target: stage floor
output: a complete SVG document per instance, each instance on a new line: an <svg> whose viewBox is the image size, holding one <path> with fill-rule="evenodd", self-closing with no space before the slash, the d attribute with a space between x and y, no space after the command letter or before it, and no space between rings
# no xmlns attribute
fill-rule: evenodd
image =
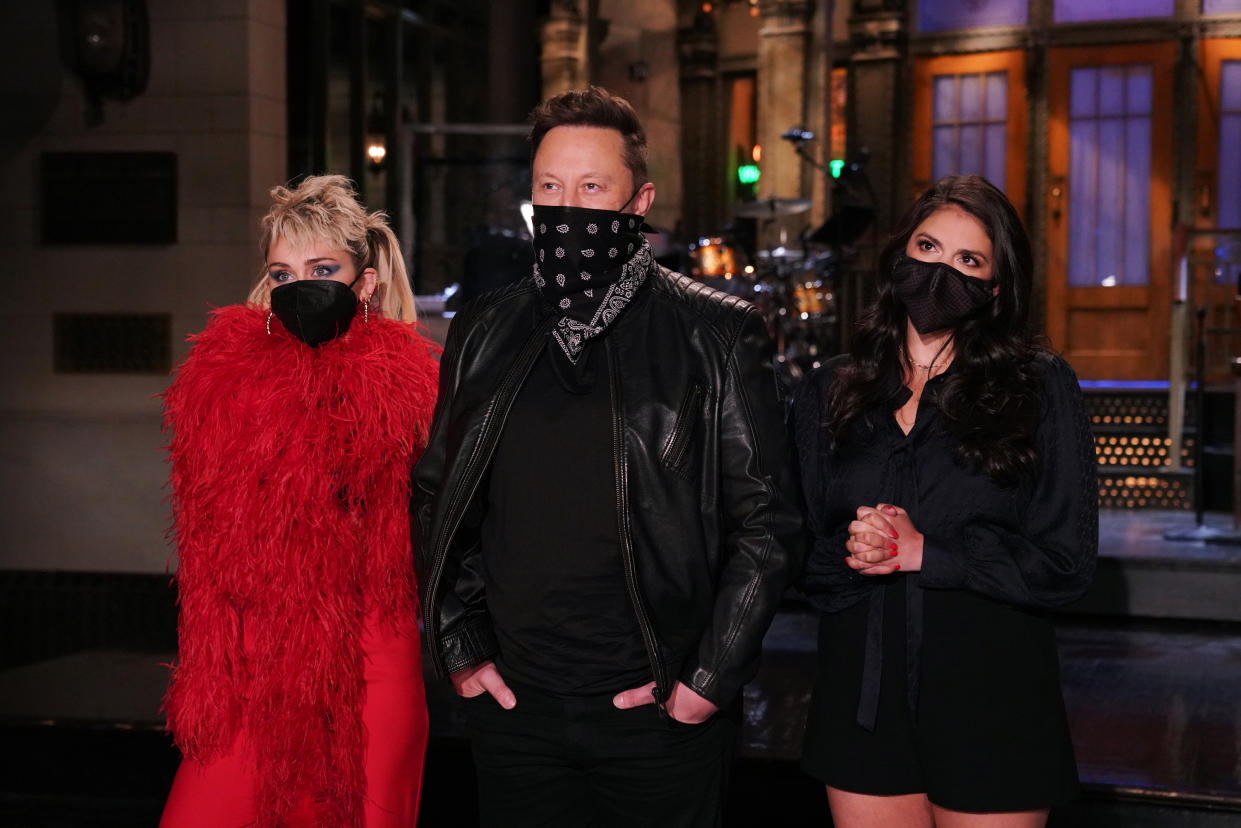
<svg viewBox="0 0 1241 828"><path fill-rule="evenodd" d="M1056 616L1063 686L1083 782L1090 788L1158 795L1175 794L1181 801L1241 806L1241 624L1173 617L1131 617L1073 612ZM0 802L22 792L10 790L20 779L38 778L43 767L66 781L60 797L90 793L72 788L74 775L65 771L74 742L65 733L118 734L137 731L166 746L158 710L172 654L84 651L0 673L0 727L28 749L8 752L0 772ZM747 689L742 765L761 766L785 778L796 777L804 714L814 672L816 617L804 604L792 602L781 612L766 637L761 673ZM1151 579L1187 568L1198 576L1225 580L1241 573L1241 548L1163 541L1164 531L1194 526L1191 513L1105 512L1101 520L1102 564L1122 571L1147 566ZM432 719L431 761L466 762L461 710L447 683L431 680L427 689ZM427 806L451 792L427 789ZM803 777L807 797L819 797L815 783ZM98 774L101 756L82 756L78 761L93 762ZM169 751L157 761L175 766L175 754ZM1228 525L1226 516L1211 516L1211 524ZM1241 592L1223 597L1236 603Z"/></svg>

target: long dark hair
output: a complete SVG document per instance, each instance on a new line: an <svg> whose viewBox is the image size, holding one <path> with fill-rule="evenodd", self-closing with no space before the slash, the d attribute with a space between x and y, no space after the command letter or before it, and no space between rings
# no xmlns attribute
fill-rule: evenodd
<svg viewBox="0 0 1241 828"><path fill-rule="evenodd" d="M1029 316L1033 263L1029 239L1014 208L1004 194L984 178L972 175L944 177L922 194L901 219L880 255L876 277L877 296L864 312L854 334L850 362L839 371L827 394L827 426L835 445L842 445L851 425L864 423L868 410L883 403L895 407L904 377L907 316L892 289L891 272L917 227L939 209L955 205L981 221L993 245L993 278L997 281L998 295L983 311L962 321L953 333L954 363L937 398L945 431L953 438L957 459L965 466L982 470L1002 484L1010 485L1026 472L1033 472L1036 460L1032 437L1044 347L1030 333Z"/></svg>

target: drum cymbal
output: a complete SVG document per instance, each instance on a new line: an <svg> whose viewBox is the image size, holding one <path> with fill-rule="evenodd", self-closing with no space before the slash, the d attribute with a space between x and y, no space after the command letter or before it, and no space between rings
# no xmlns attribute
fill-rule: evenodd
<svg viewBox="0 0 1241 828"><path fill-rule="evenodd" d="M772 198L740 203L734 213L740 218L756 218L761 219L801 213L810 210L813 204L810 199Z"/></svg>
<svg viewBox="0 0 1241 828"><path fill-rule="evenodd" d="M765 249L757 251L757 257L761 260L777 260L800 261L805 257L804 249L779 246L771 249Z"/></svg>

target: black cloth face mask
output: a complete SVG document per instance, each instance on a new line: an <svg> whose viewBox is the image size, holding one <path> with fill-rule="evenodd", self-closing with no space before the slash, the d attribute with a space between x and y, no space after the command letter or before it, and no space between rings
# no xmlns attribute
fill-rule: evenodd
<svg viewBox="0 0 1241 828"><path fill-rule="evenodd" d="M926 262L901 255L892 267L892 280L893 290L919 334L954 328L958 323L974 314L994 300L995 279L982 280L969 276L942 262Z"/></svg>
<svg viewBox="0 0 1241 828"><path fill-rule="evenodd" d="M328 279L295 281L272 289L270 296L270 309L289 332L311 347L317 347L347 332L358 307L358 299L348 284Z"/></svg>
<svg viewBox="0 0 1241 828"><path fill-rule="evenodd" d="M649 244L641 230L644 219L640 215L613 210L535 204L533 213L535 262L534 277L539 290L561 316L552 334L570 361L575 363L589 340L601 334L626 306L644 281L653 263Z"/></svg>

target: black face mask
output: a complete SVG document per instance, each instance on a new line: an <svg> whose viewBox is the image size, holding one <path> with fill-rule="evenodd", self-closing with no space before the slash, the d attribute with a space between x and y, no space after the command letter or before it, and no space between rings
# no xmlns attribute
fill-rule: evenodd
<svg viewBox="0 0 1241 828"><path fill-rule="evenodd" d="M915 328L921 334L953 328L962 320L974 314L993 300L994 279L983 280L971 277L942 262L925 262L905 256L899 256L892 267L893 290Z"/></svg>
<svg viewBox="0 0 1241 828"><path fill-rule="evenodd" d="M619 268L637 252L645 240L641 230L644 220L642 216L615 210L603 210L590 208L535 205L533 214L534 236L533 242L539 273L547 284L539 286L550 300L562 310L568 309L562 300L567 296L605 286L607 282L613 280Z"/></svg>
<svg viewBox="0 0 1241 828"><path fill-rule="evenodd" d="M311 347L317 347L347 332L358 307L358 299L349 286L331 279L295 281L272 289L270 296L271 310L288 331Z"/></svg>
<svg viewBox="0 0 1241 828"><path fill-rule="evenodd" d="M603 334L634 297L653 265L650 246L642 232L643 216L616 210L536 205L533 213L535 261L534 278L541 293L561 316L552 335L571 362L575 364L589 341Z"/></svg>

